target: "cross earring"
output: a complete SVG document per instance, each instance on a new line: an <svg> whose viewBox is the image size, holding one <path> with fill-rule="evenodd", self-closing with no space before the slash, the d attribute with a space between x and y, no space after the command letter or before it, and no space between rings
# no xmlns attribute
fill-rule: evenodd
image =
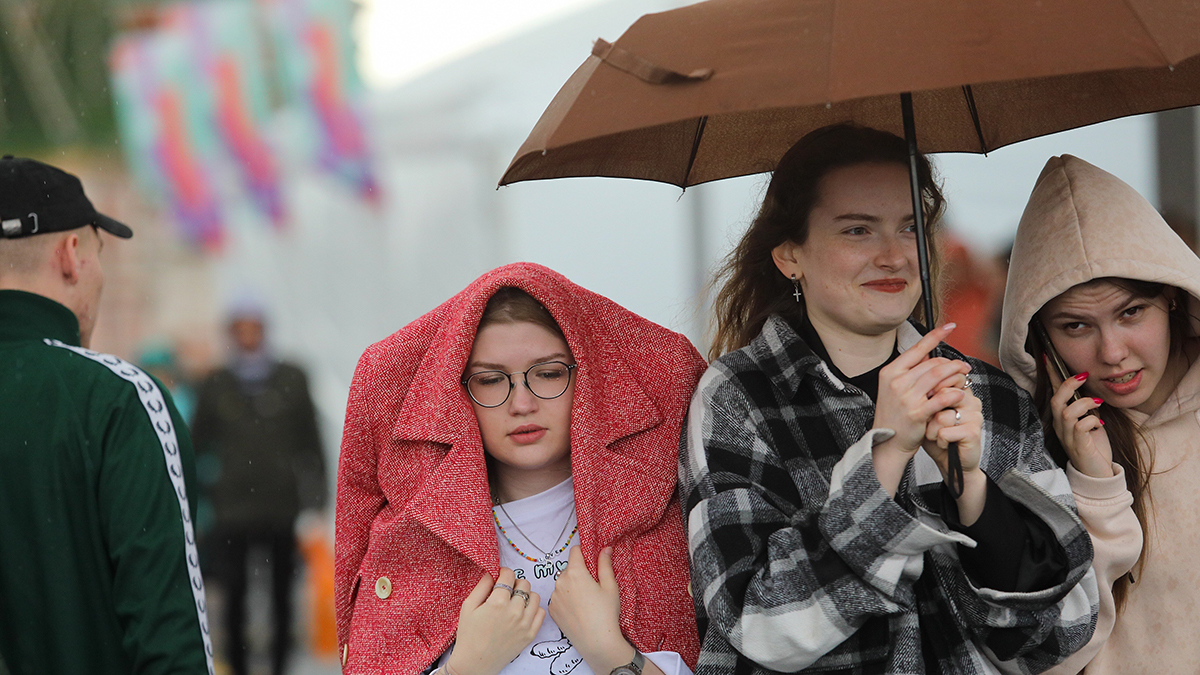
<svg viewBox="0 0 1200 675"><path fill-rule="evenodd" d="M799 282L794 272L791 276L791 279L794 286L794 290L793 295L797 303L801 303L802 293Z"/></svg>

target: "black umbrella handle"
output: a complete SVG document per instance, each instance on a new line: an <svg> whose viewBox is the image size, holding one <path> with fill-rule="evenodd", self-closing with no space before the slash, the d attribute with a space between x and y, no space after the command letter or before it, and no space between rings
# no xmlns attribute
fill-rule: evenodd
<svg viewBox="0 0 1200 675"><path fill-rule="evenodd" d="M962 496L964 488L964 482L963 471L957 442L951 442L948 447L948 487L952 496L956 500Z"/></svg>
<svg viewBox="0 0 1200 675"><path fill-rule="evenodd" d="M911 93L901 93L901 101L904 131L909 153L909 164L912 201L917 240L918 260L924 307L924 322L929 330L935 326L929 257L924 218L923 202L918 167L918 153ZM964 484L963 471L957 443L950 443L948 449L949 488L955 499L961 497Z"/></svg>

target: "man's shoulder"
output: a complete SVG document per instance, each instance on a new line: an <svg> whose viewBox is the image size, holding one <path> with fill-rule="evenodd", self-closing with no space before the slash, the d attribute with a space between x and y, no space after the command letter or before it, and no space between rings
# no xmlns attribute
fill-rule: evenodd
<svg viewBox="0 0 1200 675"><path fill-rule="evenodd" d="M52 340L45 340L41 348L36 349L37 354L49 367L47 374L58 378L69 387L86 389L103 396L102 401L113 405L128 403L137 399L156 395L162 399L163 387L159 381L135 365L114 355L74 346Z"/></svg>

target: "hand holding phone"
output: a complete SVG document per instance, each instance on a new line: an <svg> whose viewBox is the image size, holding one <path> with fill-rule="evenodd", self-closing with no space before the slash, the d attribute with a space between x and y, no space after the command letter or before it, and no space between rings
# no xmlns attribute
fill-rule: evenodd
<svg viewBox="0 0 1200 675"><path fill-rule="evenodd" d="M1099 478L1114 476L1112 465L1112 452L1107 434L1103 430L1104 423L1097 413L1103 399L1082 396L1080 391L1088 376L1087 372L1073 375L1055 349L1047 331L1039 318L1034 317L1031 324L1035 337L1041 344L1054 392L1050 400L1055 433L1075 468L1086 475Z"/></svg>

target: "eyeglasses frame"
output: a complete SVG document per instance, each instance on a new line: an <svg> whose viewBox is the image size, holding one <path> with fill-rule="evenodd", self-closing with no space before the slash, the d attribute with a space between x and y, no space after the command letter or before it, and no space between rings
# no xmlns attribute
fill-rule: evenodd
<svg viewBox="0 0 1200 675"><path fill-rule="evenodd" d="M485 370L465 375L460 380L460 384L465 388L469 398L480 407L491 409L501 407L509 400L516 386L513 376L520 374L527 390L533 396L542 400L551 400L556 399L564 395L569 387L575 371L579 364L569 364L556 360L535 363L525 370L510 373L499 370ZM567 368L568 374L568 380L562 392L554 396L544 397L534 392L528 381L528 372L540 366L544 366L550 364L558 364ZM474 377L486 373L501 373L509 380L509 388L504 400L494 405L486 405L475 399L468 385L469 380Z"/></svg>

